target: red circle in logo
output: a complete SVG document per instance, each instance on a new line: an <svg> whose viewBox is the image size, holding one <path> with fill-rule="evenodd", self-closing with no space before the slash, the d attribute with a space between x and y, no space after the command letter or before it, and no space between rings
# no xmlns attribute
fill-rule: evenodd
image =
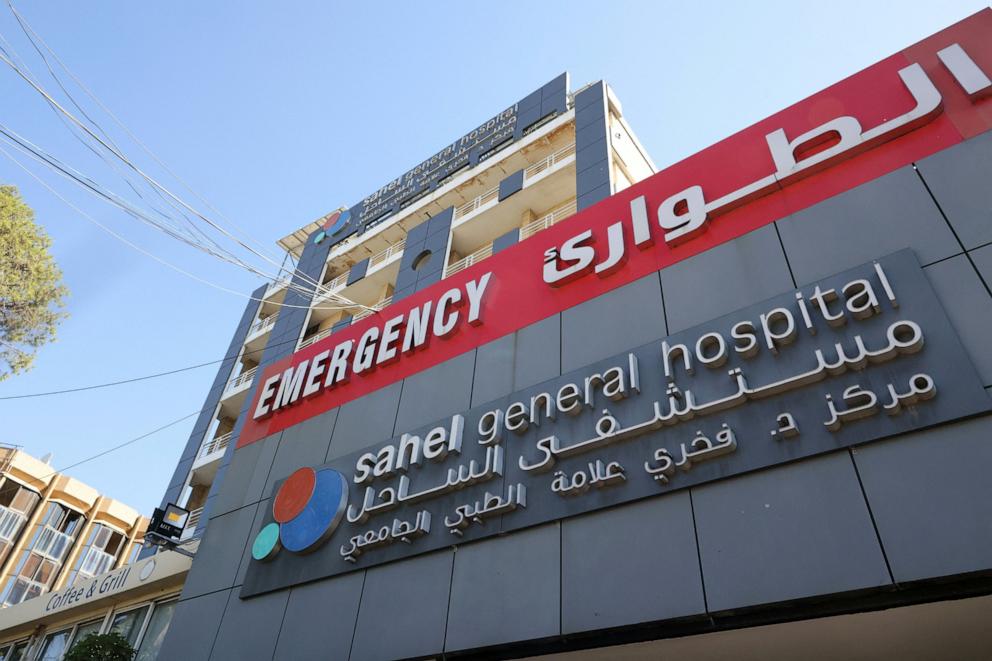
<svg viewBox="0 0 992 661"><path fill-rule="evenodd" d="M303 467L291 474L281 486L274 499L272 509L274 519L280 523L288 522L301 513L313 495L316 483L316 473L313 468Z"/></svg>

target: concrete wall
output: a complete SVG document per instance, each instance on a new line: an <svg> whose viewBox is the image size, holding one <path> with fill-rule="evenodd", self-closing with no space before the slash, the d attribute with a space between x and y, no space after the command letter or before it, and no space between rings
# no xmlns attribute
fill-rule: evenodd
<svg viewBox="0 0 992 661"><path fill-rule="evenodd" d="M482 647L511 645L519 654L581 643L594 631L616 636L670 635L735 624L908 601L977 581L992 568L992 442L992 415L974 418L687 489L642 501L243 600L238 597L254 535L274 484L300 465L317 464L384 440L408 428L449 415L905 247L914 249L985 385L992 391L992 217L992 192L985 182L992 163L992 133L985 134L550 318L235 452L210 514L210 524L188 578L161 659L382 659L452 654Z"/></svg>

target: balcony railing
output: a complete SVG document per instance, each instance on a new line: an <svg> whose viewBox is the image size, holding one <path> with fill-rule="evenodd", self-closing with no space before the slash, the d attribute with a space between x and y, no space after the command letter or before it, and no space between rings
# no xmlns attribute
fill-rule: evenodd
<svg viewBox="0 0 992 661"><path fill-rule="evenodd" d="M233 435L233 431L215 437L201 446L198 457L203 458L227 448Z"/></svg>
<svg viewBox="0 0 992 661"><path fill-rule="evenodd" d="M277 315L274 314L262 319L257 320L250 328L247 335L249 337L262 333L272 328L275 324Z"/></svg>
<svg viewBox="0 0 992 661"><path fill-rule="evenodd" d="M0 506L0 540L11 543L15 540L27 517L25 514L8 508L4 506Z"/></svg>
<svg viewBox="0 0 992 661"><path fill-rule="evenodd" d="M524 182L552 168L575 154L575 143L571 143L551 154L537 163L530 166L524 170ZM498 199L499 188L498 186L485 192L463 205L455 208L453 219L457 220L470 214Z"/></svg>
<svg viewBox="0 0 992 661"><path fill-rule="evenodd" d="M520 240L524 240L572 215L576 212L576 202L573 200L567 204L521 227L520 234Z"/></svg>
<svg viewBox="0 0 992 661"><path fill-rule="evenodd" d="M333 330L333 326L325 329L316 334L305 339L299 344L299 349L302 349L315 343L323 339L331 334Z"/></svg>
<svg viewBox="0 0 992 661"><path fill-rule="evenodd" d="M181 540L186 540L193 536L204 509L205 508L201 507L196 509L191 510L189 517L180 537Z"/></svg>
<svg viewBox="0 0 992 661"><path fill-rule="evenodd" d="M268 297L275 292L284 287L288 285L290 281L289 279L279 279L275 280L268 285L263 295L263 299Z"/></svg>
<svg viewBox="0 0 992 661"><path fill-rule="evenodd" d="M485 247L467 256L448 265L443 276L446 278L492 255L493 253L493 245L490 244Z"/></svg>
<svg viewBox="0 0 992 661"><path fill-rule="evenodd" d="M109 571L113 566L116 560L114 556L98 548L90 547L85 552L79 571L92 577L94 577Z"/></svg>
<svg viewBox="0 0 992 661"><path fill-rule="evenodd" d="M392 295L379 301L371 306L371 309L361 311L354 315L351 323L354 323L369 316L375 312L385 308L392 302Z"/></svg>
<svg viewBox="0 0 992 661"><path fill-rule="evenodd" d="M405 247L405 239L400 241L373 255L369 258L368 271L376 267L387 262L394 257L402 253ZM314 298L315 302L345 287L349 276L350 272L346 272L341 274L319 287Z"/></svg>
<svg viewBox="0 0 992 661"><path fill-rule="evenodd" d="M37 541L31 551L57 562L61 562L73 544L74 537L46 525L43 528Z"/></svg>
<svg viewBox="0 0 992 661"><path fill-rule="evenodd" d="M556 151L544 159L533 165L525 169L524 174L525 181L551 168L571 156L575 154L575 143L572 143Z"/></svg>
<svg viewBox="0 0 992 661"><path fill-rule="evenodd" d="M250 384L257 370L257 366L244 372L229 381L225 389L225 393L233 391L247 384Z"/></svg>

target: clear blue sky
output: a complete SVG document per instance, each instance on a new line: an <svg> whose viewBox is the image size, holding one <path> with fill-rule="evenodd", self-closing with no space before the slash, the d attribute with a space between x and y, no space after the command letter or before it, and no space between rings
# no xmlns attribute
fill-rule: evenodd
<svg viewBox="0 0 992 661"><path fill-rule="evenodd" d="M610 82L623 104L626 116L657 164L662 168L986 6L984 2L961 0L919 2L755 2L243 3L23 2L16 4L30 23L85 83L163 160L228 217L266 245L336 207L351 204L562 71L571 72L573 89L600 78ZM78 386L141 375L222 357L246 300L198 284L129 249L88 223L0 155L0 181L16 184L54 240L54 253L72 293L57 344L43 348L33 371L0 384L0 396ZM215 369L204 369L129 386L58 397L0 402L0 442L19 444L37 456L52 451L58 469L200 408ZM72 475L150 514L164 491L193 420L71 471ZM44 103L11 71L0 64L0 121L121 193L123 184L73 138ZM60 192L140 245L212 281L247 293L261 282L245 273L192 252L46 174ZM4 5L0 13L0 31L38 74L44 70ZM150 160L126 143L144 165Z"/></svg>

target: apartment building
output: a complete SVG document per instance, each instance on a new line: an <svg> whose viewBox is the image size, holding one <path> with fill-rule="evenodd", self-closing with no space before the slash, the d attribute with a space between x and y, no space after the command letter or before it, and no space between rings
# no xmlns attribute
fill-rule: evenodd
<svg viewBox="0 0 992 661"><path fill-rule="evenodd" d="M283 237L278 243L296 268L287 278L256 290L236 330L227 354L230 358L222 364L161 504L175 503L191 511L183 539L203 534L211 504L230 459L260 368L310 346L416 292L452 276L506 248L531 237L591 205L653 174L655 167L626 120L615 92L602 80L571 92L568 75L563 73L354 206L341 207Z"/></svg>

